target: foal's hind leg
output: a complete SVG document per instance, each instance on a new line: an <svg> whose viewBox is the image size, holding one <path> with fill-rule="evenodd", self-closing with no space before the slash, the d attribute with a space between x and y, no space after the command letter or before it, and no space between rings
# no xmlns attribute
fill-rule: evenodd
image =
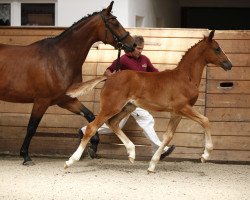
<svg viewBox="0 0 250 200"><path fill-rule="evenodd" d="M195 110L191 107L190 106L186 106L185 108L181 110L181 114L182 112L183 116L185 116L199 123L205 130L205 148L204 152L201 157L201 162L204 163L209 158L210 154L213 149L213 145L211 135L211 127L208 118L202 115Z"/></svg>
<svg viewBox="0 0 250 200"><path fill-rule="evenodd" d="M122 110L122 111L114 116L105 123L113 130L113 131L123 143L125 146L127 150L128 156L130 162L133 163L135 159L135 146L124 133L119 126L120 121L124 118L128 116L129 114L135 110L136 106L135 106L132 104L127 104Z"/></svg>
<svg viewBox="0 0 250 200"><path fill-rule="evenodd" d="M66 161L64 166L65 170L67 168L79 160L90 139L96 132L101 125L106 121L107 121L108 117L105 117L100 114L99 114L93 122L89 123L86 129L86 131L83 137L79 146L72 156L70 157L68 161Z"/></svg>
<svg viewBox="0 0 250 200"><path fill-rule="evenodd" d="M156 164L159 162L161 154L164 149L169 143L170 142L177 127L182 117L181 116L173 115L172 115L168 124L167 129L167 130L163 136L163 140L157 151L156 151L151 160L149 165L148 172L154 172Z"/></svg>
<svg viewBox="0 0 250 200"><path fill-rule="evenodd" d="M78 114L84 116L88 122L92 122L95 118L94 114L87 108L82 104L80 102L78 99L69 97L70 96L65 96L65 98L57 105L72 112L76 114ZM97 151L97 147L99 143L99 135L97 131L96 134L91 137L90 142L91 144L88 151L91 157L92 158L93 158L97 157L96 153ZM79 132L79 136L81 140L83 136L83 133L80 131Z"/></svg>

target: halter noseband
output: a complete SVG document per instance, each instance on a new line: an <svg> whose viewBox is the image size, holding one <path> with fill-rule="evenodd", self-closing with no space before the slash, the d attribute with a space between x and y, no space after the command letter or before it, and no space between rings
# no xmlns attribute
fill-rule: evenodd
<svg viewBox="0 0 250 200"><path fill-rule="evenodd" d="M120 69L120 59L121 49L128 48L130 48L127 45L122 42L125 39L129 36L129 32L125 32L125 34L120 37L115 33L108 23L108 20L112 19L116 19L116 17L114 16L107 18L105 18L103 14L100 11L100 15L104 23L106 28L105 37L105 42L104 42L106 45L107 41L107 34L108 34L107 30L109 30L113 37L116 42L116 46L118 50L118 56L116 65L116 69L114 70L119 71Z"/></svg>

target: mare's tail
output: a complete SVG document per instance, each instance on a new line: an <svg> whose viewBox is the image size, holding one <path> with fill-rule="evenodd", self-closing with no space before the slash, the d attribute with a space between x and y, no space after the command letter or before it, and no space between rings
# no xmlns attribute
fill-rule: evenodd
<svg viewBox="0 0 250 200"><path fill-rule="evenodd" d="M77 97L87 93L92 90L93 90L96 85L101 82L106 80L108 78L105 76L100 76L102 77L98 77L94 79L84 82L80 83L76 83L70 86L66 92L66 94L74 98L75 97Z"/></svg>

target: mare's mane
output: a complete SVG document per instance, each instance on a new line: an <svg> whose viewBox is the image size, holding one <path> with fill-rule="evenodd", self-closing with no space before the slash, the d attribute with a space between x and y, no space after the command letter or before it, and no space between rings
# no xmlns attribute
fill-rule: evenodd
<svg viewBox="0 0 250 200"><path fill-rule="evenodd" d="M100 11L99 12L95 12L91 14L89 14L81 19L74 23L68 28L60 34L54 37L46 38L49 39L55 39L59 40L63 38L67 35L71 33L73 33L71 32L77 29L79 24L82 24L83 21L85 21L85 24L89 18L98 14L104 10L106 9L104 9Z"/></svg>

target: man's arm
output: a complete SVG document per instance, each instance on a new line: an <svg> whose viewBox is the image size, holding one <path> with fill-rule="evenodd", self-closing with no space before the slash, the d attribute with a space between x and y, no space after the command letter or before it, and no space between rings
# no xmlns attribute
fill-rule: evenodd
<svg viewBox="0 0 250 200"><path fill-rule="evenodd" d="M153 65L148 57L146 57L148 61L146 62L148 62L147 65L147 71L150 72L159 72L159 70L153 66Z"/></svg>

